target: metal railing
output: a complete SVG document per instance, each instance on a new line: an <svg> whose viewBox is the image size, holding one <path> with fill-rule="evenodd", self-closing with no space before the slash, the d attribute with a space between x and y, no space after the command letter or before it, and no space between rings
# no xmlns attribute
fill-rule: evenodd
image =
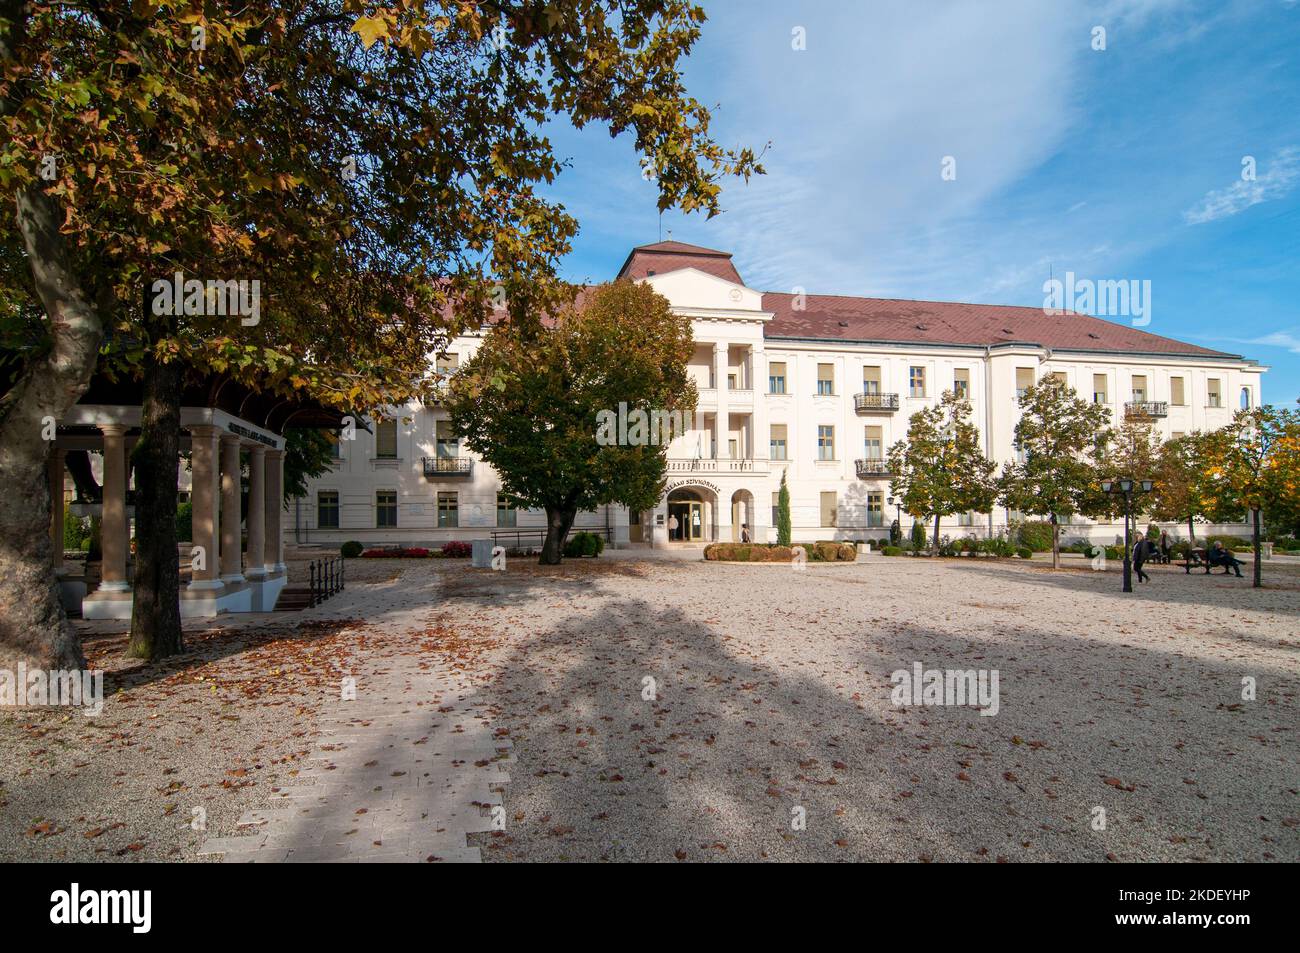
<svg viewBox="0 0 1300 953"><path fill-rule="evenodd" d="M1157 418L1163 418L1168 416L1168 403L1161 401L1131 401L1125 403L1125 412L1127 416Z"/></svg>
<svg viewBox="0 0 1300 953"><path fill-rule="evenodd" d="M333 558L315 560L309 564L309 576L310 586L309 607L314 607L345 588L345 560L340 557Z"/></svg>
<svg viewBox="0 0 1300 953"><path fill-rule="evenodd" d="M854 395L855 412L859 413L876 412L890 412L899 410L899 395L895 393L862 393Z"/></svg>
<svg viewBox="0 0 1300 953"><path fill-rule="evenodd" d="M886 459L882 458L868 458L855 460L856 475L860 479L865 479L892 475L892 471Z"/></svg>
<svg viewBox="0 0 1300 953"><path fill-rule="evenodd" d="M547 531L545 528L496 531L491 534L491 538L494 545L512 546L516 548L523 548L525 541L530 545L535 544L539 547L544 543ZM584 532L603 537L608 544L613 542L613 530L608 527L599 527L591 528L573 527L570 532L570 536L580 532Z"/></svg>
<svg viewBox="0 0 1300 953"><path fill-rule="evenodd" d="M422 457L423 473L426 478L433 477L452 477L467 476L472 472L473 458L465 457Z"/></svg>

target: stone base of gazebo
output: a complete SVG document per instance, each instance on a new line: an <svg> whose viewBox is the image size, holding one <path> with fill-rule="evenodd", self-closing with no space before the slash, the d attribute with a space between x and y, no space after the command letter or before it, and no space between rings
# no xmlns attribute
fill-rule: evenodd
<svg viewBox="0 0 1300 953"><path fill-rule="evenodd" d="M226 612L264 612L273 610L280 594L287 582L286 571L278 571L258 578L238 583L222 583L220 588L200 589L182 586L180 593L180 613L182 618L214 617ZM133 594L130 590L120 591L108 591L101 589L83 597L80 604L83 618L89 620L129 620L132 614Z"/></svg>

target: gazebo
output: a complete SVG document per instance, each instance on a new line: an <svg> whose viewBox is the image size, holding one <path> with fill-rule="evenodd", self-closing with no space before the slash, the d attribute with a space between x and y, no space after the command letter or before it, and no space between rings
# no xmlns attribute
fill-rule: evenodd
<svg viewBox="0 0 1300 953"><path fill-rule="evenodd" d="M270 611L287 581L282 532L285 431L286 427L339 428L342 415L313 401L291 399L252 389L220 374L189 382L181 394L180 449L191 454L192 539L191 580L180 589L182 617L215 616L223 612ZM137 381L113 381L97 375L81 399L58 424L48 466L52 507L50 527L55 572L60 578L65 605L72 609L78 602L85 619L130 619L134 599L128 571L132 514L128 498L128 455L138 436L141 418L141 384ZM70 575L63 559L64 495L67 453L80 450L102 452L102 502L99 506L102 559L98 586L88 593L86 581ZM245 488L240 454L247 454L248 474ZM246 546L241 545L241 522L246 522ZM247 510L242 512L241 499L247 489Z"/></svg>

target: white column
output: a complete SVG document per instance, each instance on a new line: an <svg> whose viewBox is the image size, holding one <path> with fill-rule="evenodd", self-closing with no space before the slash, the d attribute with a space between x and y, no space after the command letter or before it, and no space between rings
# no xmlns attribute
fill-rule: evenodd
<svg viewBox="0 0 1300 953"><path fill-rule="evenodd" d="M266 573L283 572L286 568L283 558L282 516L283 512L283 450L267 450L265 457L264 504L265 535L264 540L265 549L264 568Z"/></svg>
<svg viewBox="0 0 1300 953"><path fill-rule="evenodd" d="M48 486L51 504L50 534L52 554L52 565L56 576L61 576L65 571L63 558L64 540L64 474L66 451L52 447L48 460Z"/></svg>
<svg viewBox="0 0 1300 953"><path fill-rule="evenodd" d="M265 576L265 504L264 463L267 449L260 445L254 445L249 452L248 508L247 527L247 554L246 561L249 578L260 578Z"/></svg>
<svg viewBox="0 0 1300 953"><path fill-rule="evenodd" d="M717 385L717 409L715 417L716 450L715 459L726 459L728 454L729 415L728 404L728 347L726 342L717 342L714 346L715 376Z"/></svg>
<svg viewBox="0 0 1300 953"><path fill-rule="evenodd" d="M209 424L190 427L192 483L191 495L192 509L192 543L195 548L191 558L199 556L198 549L202 550L200 563L193 569L191 582L188 588L192 590L215 590L224 587L219 578L220 524L218 505L219 469L218 464L219 429Z"/></svg>
<svg viewBox="0 0 1300 953"><path fill-rule="evenodd" d="M239 437L223 433L220 440L221 460L221 511L220 526L221 548L221 581L231 586L245 582L242 572L242 555L240 545L241 500L240 449Z"/></svg>
<svg viewBox="0 0 1300 953"><path fill-rule="evenodd" d="M130 588L126 578L126 562L128 542L128 530L126 512L126 482L125 425L107 424L99 426L103 437L103 494L101 529L101 546L102 554L100 591L113 592L126 591Z"/></svg>

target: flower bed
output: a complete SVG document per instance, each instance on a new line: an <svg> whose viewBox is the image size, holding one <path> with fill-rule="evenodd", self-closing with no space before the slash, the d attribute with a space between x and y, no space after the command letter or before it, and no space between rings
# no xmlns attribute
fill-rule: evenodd
<svg viewBox="0 0 1300 953"><path fill-rule="evenodd" d="M361 558L428 558L431 554L429 549L418 547L410 547L408 548L374 549L364 550L361 554Z"/></svg>
<svg viewBox="0 0 1300 953"><path fill-rule="evenodd" d="M772 544L750 544L716 543L705 547L704 558L710 561L762 562L788 563L794 560L794 546L783 546ZM857 558L857 549L853 543L824 542L798 544L804 551L809 562L854 562Z"/></svg>

